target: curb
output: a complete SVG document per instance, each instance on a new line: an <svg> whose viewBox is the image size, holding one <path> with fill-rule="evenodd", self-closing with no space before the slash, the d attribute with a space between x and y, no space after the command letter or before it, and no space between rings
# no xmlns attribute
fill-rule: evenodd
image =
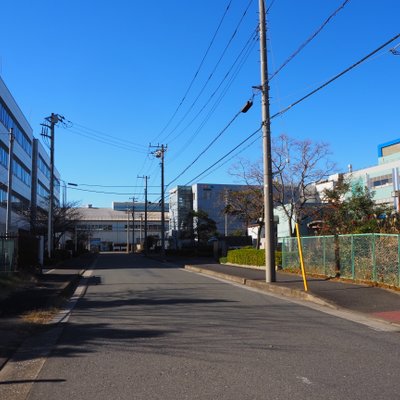
<svg viewBox="0 0 400 400"><path fill-rule="evenodd" d="M82 277L85 271L85 269L81 269L78 273L72 276L71 279L61 285L59 289L54 292L49 299L46 306L50 307L53 305L57 304L62 298L64 298L68 297L68 293L74 286L78 284Z"/></svg>
<svg viewBox="0 0 400 400"><path fill-rule="evenodd" d="M198 267L191 265L185 265L184 269L193 272L199 273L232 282L255 289L257 289L265 292L269 292L287 297L304 300L332 308L337 309L337 306L332 303L313 294L296 289L288 288L283 286L275 285L266 282L254 280L227 274Z"/></svg>

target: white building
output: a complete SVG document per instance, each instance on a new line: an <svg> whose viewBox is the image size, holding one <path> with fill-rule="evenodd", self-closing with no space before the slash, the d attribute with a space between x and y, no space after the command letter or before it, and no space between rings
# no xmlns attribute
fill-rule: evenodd
<svg viewBox="0 0 400 400"><path fill-rule="evenodd" d="M85 247L91 250L95 249L102 251L124 251L134 243L136 247L142 247L145 237L145 212L139 211L134 213L134 223L132 223L132 210L126 211L120 211L109 208L96 208L91 205L85 208L78 208L81 219L77 222L74 241L78 239L79 234L85 235ZM161 238L161 212L147 212L147 235L156 238ZM165 214L166 229L168 229L168 213Z"/></svg>
<svg viewBox="0 0 400 400"><path fill-rule="evenodd" d="M33 131L12 95L0 77L0 205L0 233L5 231L8 183L8 174L9 132L12 127L14 139L12 166L13 171L12 186L12 210L10 231L16 231L20 229L29 229L29 223L18 215L16 211L38 206L44 208L44 201L49 192L50 180L49 156L43 147L33 135ZM55 171L55 199L59 200L59 174Z"/></svg>

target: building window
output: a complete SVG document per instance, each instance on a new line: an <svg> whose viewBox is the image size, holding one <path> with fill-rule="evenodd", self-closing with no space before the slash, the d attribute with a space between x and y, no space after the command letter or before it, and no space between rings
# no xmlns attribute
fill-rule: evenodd
<svg viewBox="0 0 400 400"><path fill-rule="evenodd" d="M3 167L8 168L8 150L4 147L3 143L0 143L0 165L5 166Z"/></svg>
<svg viewBox="0 0 400 400"><path fill-rule="evenodd" d="M380 176L378 177L370 178L370 185L375 188L391 184L392 182L392 174L388 174L386 175Z"/></svg>
<svg viewBox="0 0 400 400"><path fill-rule="evenodd" d="M29 170L17 159L13 159L13 175L20 179L25 184L30 187L31 185L31 175Z"/></svg>
<svg viewBox="0 0 400 400"><path fill-rule="evenodd" d="M38 193L41 197L46 199L49 198L50 193L48 189L47 189L45 185L43 185L39 180L38 183Z"/></svg>
<svg viewBox="0 0 400 400"><path fill-rule="evenodd" d="M47 164L41 156L39 154L38 163L38 167L41 172L49 179L50 179L50 169Z"/></svg>
<svg viewBox="0 0 400 400"><path fill-rule="evenodd" d="M13 133L18 144L23 148L26 153L30 156L32 155L32 145L31 141L28 137L22 130L19 126L17 122L8 110L4 103L0 100L0 120L7 129L13 128Z"/></svg>

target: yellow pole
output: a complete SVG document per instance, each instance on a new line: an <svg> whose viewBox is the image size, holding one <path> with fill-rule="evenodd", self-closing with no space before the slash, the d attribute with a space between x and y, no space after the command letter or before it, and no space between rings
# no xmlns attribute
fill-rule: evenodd
<svg viewBox="0 0 400 400"><path fill-rule="evenodd" d="M304 286L304 289L307 293L308 289L306 275L305 271L303 255L301 239L300 234L299 225L296 221L296 233L298 245L298 249L300 261L301 268Z"/></svg>

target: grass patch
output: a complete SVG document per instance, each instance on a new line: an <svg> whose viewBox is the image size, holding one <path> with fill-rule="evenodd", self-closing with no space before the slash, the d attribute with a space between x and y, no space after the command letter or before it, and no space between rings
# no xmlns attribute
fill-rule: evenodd
<svg viewBox="0 0 400 400"><path fill-rule="evenodd" d="M47 309L42 309L34 310L27 312L21 315L21 319L25 322L27 322L31 324L41 325L46 324L52 320L58 313L60 309L55 307L51 307Z"/></svg>

